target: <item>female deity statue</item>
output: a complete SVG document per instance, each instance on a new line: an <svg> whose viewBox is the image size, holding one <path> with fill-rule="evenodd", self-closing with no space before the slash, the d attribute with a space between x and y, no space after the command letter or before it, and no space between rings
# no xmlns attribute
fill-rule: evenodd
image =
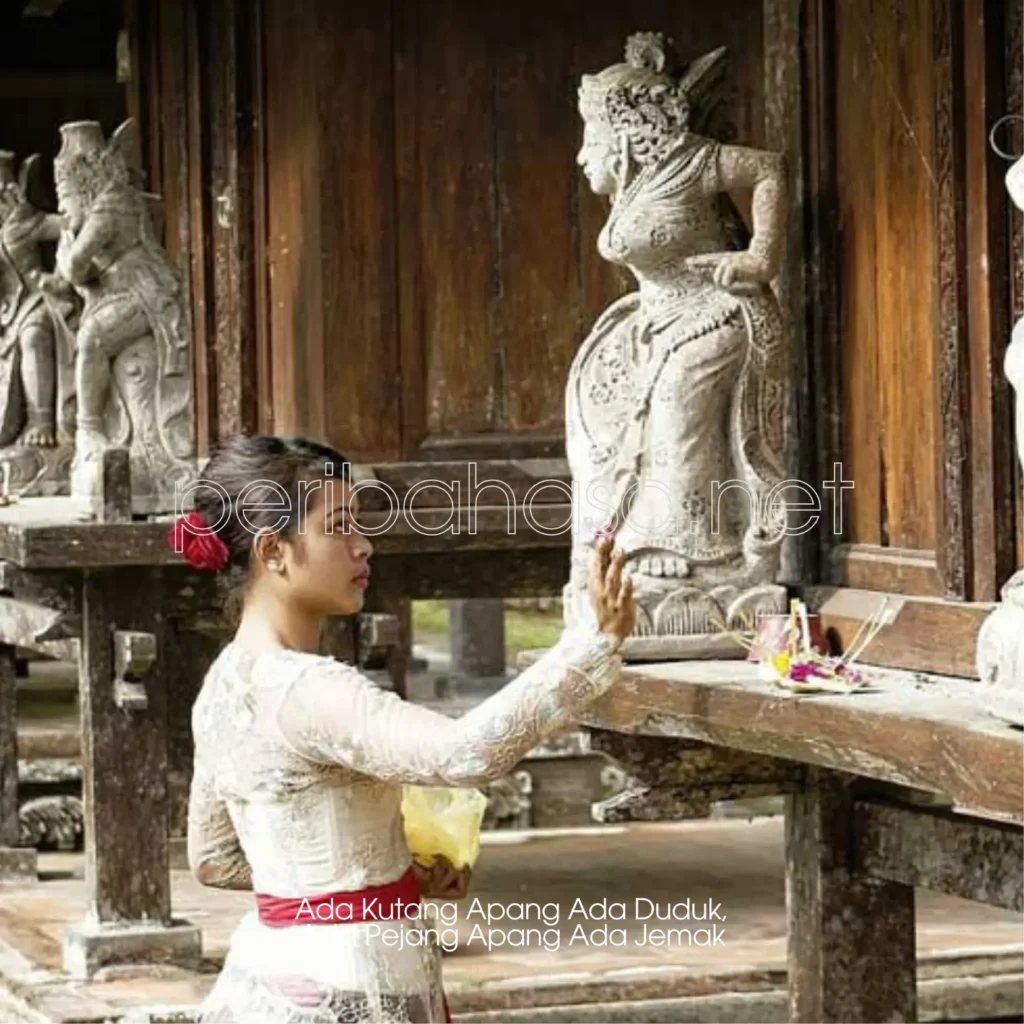
<svg viewBox="0 0 1024 1024"><path fill-rule="evenodd" d="M634 658L706 657L738 650L721 628L748 626L758 614L785 611L786 591L776 584L785 510L780 498L785 478L784 423L789 395L786 332L770 283L778 270L784 246L785 164L778 154L721 144L705 134L724 66L724 49L712 52L680 72L670 45L660 34L635 34L627 40L625 61L583 78L578 99L585 130L578 160L594 192L611 196L611 211L597 244L603 258L629 268L640 287L612 304L597 321L572 363L566 397L567 454L575 488L572 570L564 599L568 625L585 615L585 567L598 534L613 529L635 584L638 626L625 651ZM740 190L752 192L752 235L726 193Z"/></svg>
<svg viewBox="0 0 1024 1024"><path fill-rule="evenodd" d="M62 125L62 146L54 165L59 207L67 222L57 249L57 274L85 300L75 339L76 442L71 484L72 495L94 498L99 485L99 453L111 445L129 447L134 510L141 512L173 511L175 484L183 484L194 475L193 401L189 339L183 291L178 274L154 235L146 199L133 180L130 140L133 122L124 122L107 143L97 122L85 121Z"/></svg>

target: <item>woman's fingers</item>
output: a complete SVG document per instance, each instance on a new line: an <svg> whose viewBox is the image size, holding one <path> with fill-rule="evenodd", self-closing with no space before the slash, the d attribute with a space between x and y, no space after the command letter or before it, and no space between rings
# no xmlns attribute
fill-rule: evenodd
<svg viewBox="0 0 1024 1024"><path fill-rule="evenodd" d="M611 560L610 566L605 577L605 590L607 598L611 601L613 605L617 602L622 581L622 572L624 561L624 556L621 552L617 552Z"/></svg>
<svg viewBox="0 0 1024 1024"><path fill-rule="evenodd" d="M591 562L590 573L590 582L592 591L600 592L604 584L605 569L611 545L610 537L601 537L595 547L595 552Z"/></svg>

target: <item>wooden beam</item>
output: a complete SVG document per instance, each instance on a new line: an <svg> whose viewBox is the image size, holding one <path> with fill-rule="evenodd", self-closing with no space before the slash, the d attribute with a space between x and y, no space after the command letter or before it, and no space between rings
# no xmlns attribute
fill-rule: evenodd
<svg viewBox="0 0 1024 1024"><path fill-rule="evenodd" d="M831 566L830 579L836 579L843 587L903 594L910 596L941 597L944 593L942 578L934 552L902 549L863 544L842 544L834 548L830 555Z"/></svg>
<svg viewBox="0 0 1024 1024"><path fill-rule="evenodd" d="M790 1020L802 1022L869 1022L917 1019L914 889L910 886L858 875L852 856L849 777L809 768L806 791L787 797L785 839Z"/></svg>
<svg viewBox="0 0 1024 1024"><path fill-rule="evenodd" d="M1007 167L992 151L987 137L992 125L1008 112L1005 49L1010 8L1020 8L1020 4L1005 4L1000 0L964 0L961 16L964 28L966 187L967 279L972 460L971 501L973 556L972 598L990 602L999 598L999 589L1016 567L1015 518L1015 454L1011 389L1003 371L1003 361L1010 331L1010 299L1009 200L1003 179Z"/></svg>
<svg viewBox="0 0 1024 1024"><path fill-rule="evenodd" d="M793 386L791 406L785 410L787 461L791 477L814 480L820 436L814 428L814 392L817 382L811 370L813 363L808 341L807 304L810 281L806 248L809 199L808 188L808 155L805 151L804 111L805 107L804 43L802 35L802 0L767 0L763 3L765 86L765 146L785 156L787 175L787 210L785 258L775 285L788 330L790 358L788 373ZM818 552L814 533L786 538L782 548L783 574L790 579L819 579Z"/></svg>
<svg viewBox="0 0 1024 1024"><path fill-rule="evenodd" d="M859 869L871 876L909 886L936 890L951 895L1017 911L1024 910L1024 830L1017 826L971 818L941 810L903 807L859 800L854 805L854 829Z"/></svg>
<svg viewBox="0 0 1024 1024"><path fill-rule="evenodd" d="M807 110L806 172L807 274L807 376L813 383L813 406L808 437L817 439L801 460L801 472L808 472L807 480L833 479L833 467L843 462L842 386L842 355L839 338L839 224L836 154L836 100L835 17L834 0L811 0L805 6L804 48ZM827 557L840 538L834 533L835 511L829 507L816 534L818 550L817 573L803 578L839 582L829 571ZM850 524L850 491L838 490L832 497L840 502L841 523Z"/></svg>
<svg viewBox="0 0 1024 1024"><path fill-rule="evenodd" d="M937 180L936 199L936 267L937 271L936 348L937 393L935 399L940 442L935 453L938 462L940 542L937 553L946 596L964 599L971 597L973 572L971 497L970 376L967 324L966 196L963 24L959 0L933 0L934 80L933 164Z"/></svg>
<svg viewBox="0 0 1024 1024"><path fill-rule="evenodd" d="M594 819L603 823L634 821L668 821L707 817L716 802L754 798L798 791L805 784L803 765L690 740L622 733L592 728L587 734L589 751L610 757L629 777L625 791L594 806Z"/></svg>
<svg viewBox="0 0 1024 1024"><path fill-rule="evenodd" d="M9 597L0 597L0 643L41 652L50 656L64 659L77 660L78 652L77 637L81 635L81 618L77 615Z"/></svg>
<svg viewBox="0 0 1024 1024"><path fill-rule="evenodd" d="M627 665L616 685L588 708L582 724L614 731L691 739L845 772L943 795L964 812L1018 822L1024 821L1024 794L1021 787L1021 735L986 713L979 703L977 683L882 670L873 673L870 692L848 695L815 695L802 698L777 690L759 678L757 666L740 660ZM519 659L525 665L535 654Z"/></svg>
<svg viewBox="0 0 1024 1024"><path fill-rule="evenodd" d="M261 200L254 190L259 156L255 148L254 120L263 114L254 107L254 85L259 71L251 65L261 31L259 23L260 5L248 0L222 0L218 4L202 5L202 27L206 52L213 57L204 67L204 117L209 133L209 188L214 202L209 234L213 246L209 277L212 308L212 334L209 340L214 355L216 387L215 435L210 439L256 430L259 417L256 338L258 314L254 256L264 254L264 248L255 244L255 208Z"/></svg>
<svg viewBox="0 0 1024 1024"><path fill-rule="evenodd" d="M822 625L837 650L846 650L864 621L875 613L884 599L888 598L895 617L890 625L883 629L863 654L861 663L918 672L927 672L977 679L976 655L978 631L995 605L988 603L975 603L938 599L917 600L901 595L864 590L810 587L801 589L801 594L811 607L821 615Z"/></svg>
<svg viewBox="0 0 1024 1024"><path fill-rule="evenodd" d="M414 600L492 597L496 592L508 597L558 596L568 581L569 569L567 546L529 549L508 548L500 551L461 551L456 557L443 551L378 554L373 557L370 588L367 597L368 606L385 596L402 597Z"/></svg>

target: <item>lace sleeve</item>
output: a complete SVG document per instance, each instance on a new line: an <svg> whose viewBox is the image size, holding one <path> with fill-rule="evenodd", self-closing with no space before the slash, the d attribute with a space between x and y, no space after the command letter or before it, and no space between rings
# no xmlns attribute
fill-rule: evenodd
<svg viewBox="0 0 1024 1024"><path fill-rule="evenodd" d="M226 806L222 800L217 797L211 776L197 759L189 795L187 845L189 867L198 881L207 886L229 889L252 889L251 870L240 844Z"/></svg>
<svg viewBox="0 0 1024 1024"><path fill-rule="evenodd" d="M285 692L277 717L284 738L300 754L317 762L342 763L363 774L403 783L466 786L476 786L504 776L539 742L577 720L584 708L613 684L621 664L613 639L592 631L572 631L528 669L467 714L456 719L414 704L378 687L350 667L324 659L296 679Z"/></svg>

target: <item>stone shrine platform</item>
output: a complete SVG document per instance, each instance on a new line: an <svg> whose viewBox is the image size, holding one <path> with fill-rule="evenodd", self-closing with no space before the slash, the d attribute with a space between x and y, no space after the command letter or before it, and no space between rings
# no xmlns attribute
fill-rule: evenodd
<svg viewBox="0 0 1024 1024"><path fill-rule="evenodd" d="M445 980L456 1021L785 1021L786 935L782 819L768 818L616 826L555 833L498 832L487 835L468 900L458 903L458 947L445 959ZM83 917L86 896L82 854L40 854L40 882L0 884L0 1020L9 1021L188 1020L212 983L236 923L251 906L250 894L201 888L186 871L172 872L173 911L202 928L204 963L201 971L149 967L108 969L91 983L72 983L62 974L60 942L65 926ZM920 1020L1020 1020L1024 1011L1024 920L1020 914L919 890L917 921ZM661 910L684 901L717 909L720 942L710 945L694 930L694 944L662 944L650 928L704 928L703 922L638 920L636 900L651 900ZM578 899L585 905L625 903L626 919L604 921L569 915ZM486 905L533 908L527 922L486 921ZM536 931L498 947L502 928L529 927ZM557 903L560 919L549 933L538 908ZM594 941L571 940L579 924ZM606 943L598 928L624 930ZM481 913L469 915L477 898Z"/></svg>

